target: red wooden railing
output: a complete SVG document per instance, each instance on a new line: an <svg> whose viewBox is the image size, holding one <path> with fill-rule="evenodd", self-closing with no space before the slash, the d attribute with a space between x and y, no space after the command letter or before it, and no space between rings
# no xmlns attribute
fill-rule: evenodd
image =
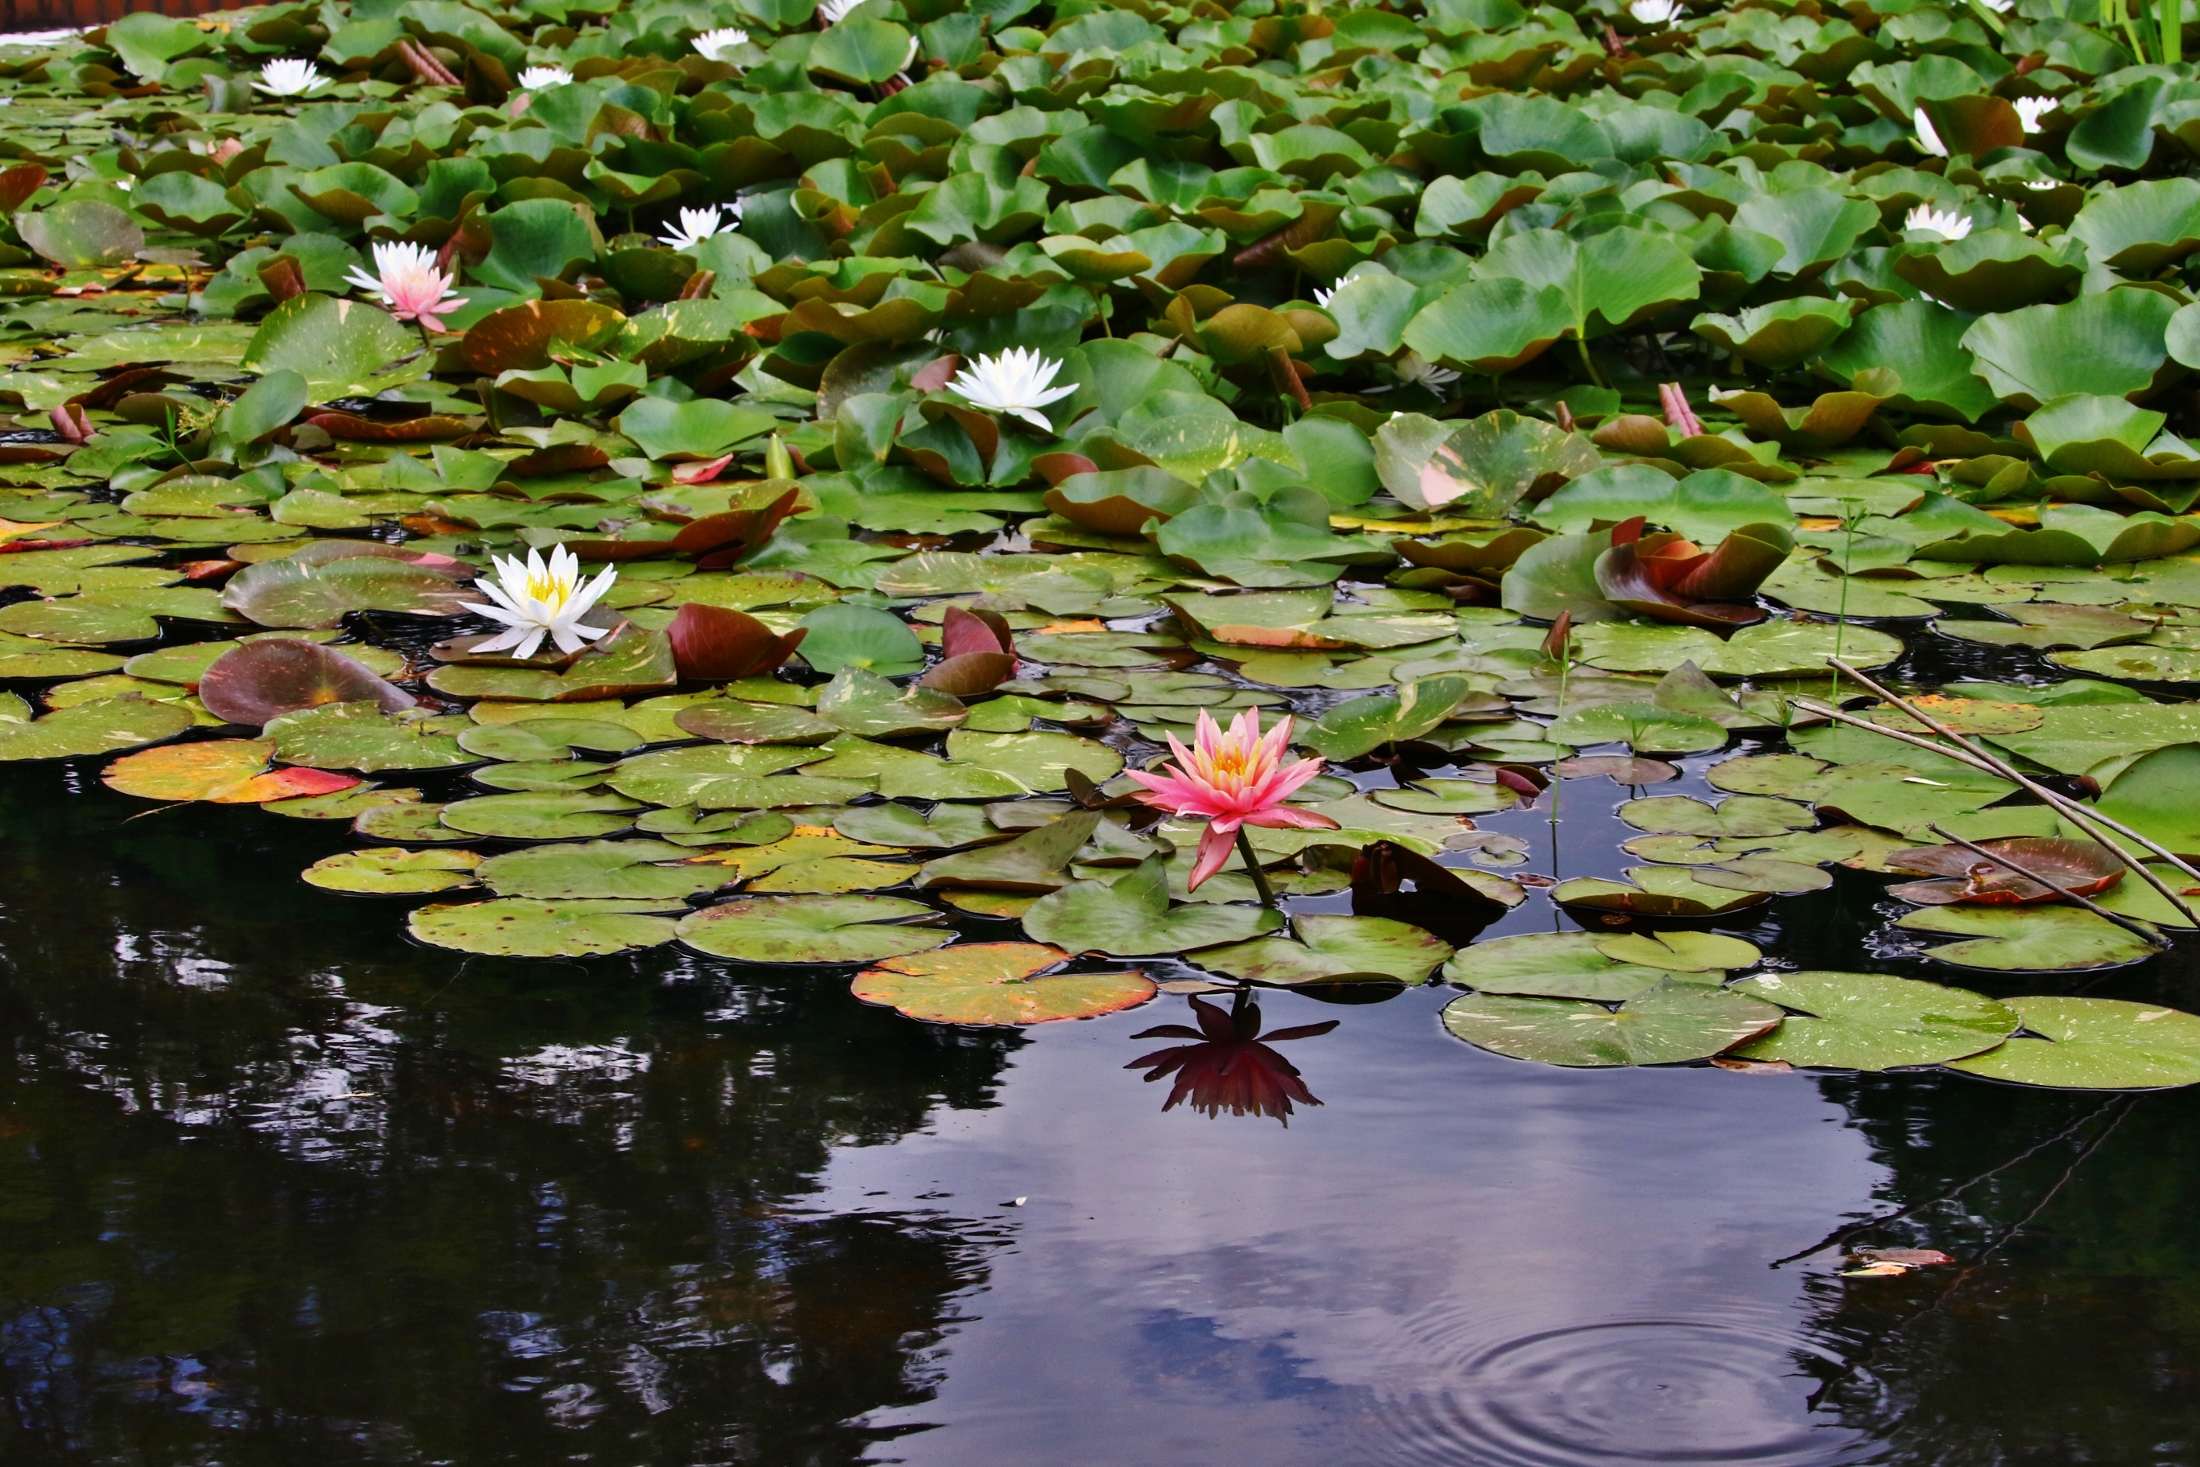
<svg viewBox="0 0 2200 1467"><path fill-rule="evenodd" d="M0 31L11 32L94 26L110 22L136 11L153 11L170 15L198 15L226 7L233 8L236 0L0 0Z"/></svg>

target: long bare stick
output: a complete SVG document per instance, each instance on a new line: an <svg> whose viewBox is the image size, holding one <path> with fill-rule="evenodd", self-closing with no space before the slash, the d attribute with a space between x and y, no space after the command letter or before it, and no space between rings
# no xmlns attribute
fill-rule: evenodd
<svg viewBox="0 0 2200 1467"><path fill-rule="evenodd" d="M1927 826L1934 834L2018 875L2079 905L2138 936L2152 947L2166 950L2169 944L2161 935L2141 923L2110 911L2086 897L2015 861L2005 854L1997 853L1962 837L1952 834L1936 824Z"/></svg>
<svg viewBox="0 0 2200 1467"><path fill-rule="evenodd" d="M2003 760L1838 659L1830 659L1844 673L1968 753L1984 761L1998 775L2012 781L2061 810L2070 812L2077 803L2037 783ZM2200 881L2200 870L2155 841L2090 807L2075 812L2080 818L2102 826L2141 845L2196 881ZM2196 921L2200 921L2189 905L2175 897L2172 904Z"/></svg>
<svg viewBox="0 0 2200 1467"><path fill-rule="evenodd" d="M2174 910L2184 914L2195 926L2200 926L2200 916L2195 915L2191 906L2142 860L2132 855L2101 827L2110 823L2079 803L2015 775L2016 780L2117 855L2126 866L2156 890ZM2005 766L1959 749L1950 749L1932 740L1870 722L1840 710L1797 698L1794 705L1818 715L1931 752L2000 778L2008 776Z"/></svg>

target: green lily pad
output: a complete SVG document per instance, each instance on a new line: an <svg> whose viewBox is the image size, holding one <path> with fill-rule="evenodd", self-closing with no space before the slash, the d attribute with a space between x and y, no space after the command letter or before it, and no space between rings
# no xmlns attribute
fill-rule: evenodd
<svg viewBox="0 0 2200 1467"><path fill-rule="evenodd" d="M926 864L918 878L918 886L976 888L1038 893L1055 891L1071 882L1068 867L1101 822L1097 811L1072 810L1011 840L937 858Z"/></svg>
<svg viewBox="0 0 2200 1467"><path fill-rule="evenodd" d="M1734 985L1734 989L1794 1010L1776 1031L1735 1051L1738 1057L1808 1066L1873 1071L1908 1065L1936 1064L1978 1054L1999 1044L2018 1028L2019 1014L2001 1003L1970 991L1884 974L1808 971L1758 975Z"/></svg>
<svg viewBox="0 0 2200 1467"><path fill-rule="evenodd" d="M704 954L755 963L786 964L864 963L934 949L954 941L954 931L936 925L941 914L925 904L901 898L865 895L743 897L695 912L680 920L678 936L684 944Z"/></svg>
<svg viewBox="0 0 2200 1467"><path fill-rule="evenodd" d="M2047 996L2018 998L2008 1001L2028 1033L1985 1053L1951 1062L1950 1069L2014 1083L2066 1089L2139 1089L2176 1087L2200 1082L2200 1017L2156 1005L2094 998Z"/></svg>
<svg viewBox="0 0 2200 1467"><path fill-rule="evenodd" d="M472 834L443 824L440 817L445 806L437 803L393 803L377 803L360 811L354 819L353 832L371 839L422 844L459 844L475 838Z"/></svg>
<svg viewBox="0 0 2200 1467"><path fill-rule="evenodd" d="M816 718L848 734L865 738L892 738L944 732L961 725L969 713L962 701L944 692L914 684L902 689L867 668L844 664L817 696Z"/></svg>
<svg viewBox="0 0 2200 1467"><path fill-rule="evenodd" d="M1465 678L1439 677L1400 684L1396 693L1352 700L1329 709L1320 719L1300 730L1299 741L1325 759L1347 761L1384 746L1420 738L1434 730L1473 687Z"/></svg>
<svg viewBox="0 0 2200 1467"><path fill-rule="evenodd" d="M1198 903L1171 908L1168 894L1166 863L1156 855L1112 882L1079 881L1040 898L1023 916L1028 935L1073 952L1096 951L1122 956L1179 953L1246 940L1280 928L1283 918L1272 909Z"/></svg>
<svg viewBox="0 0 2200 1467"><path fill-rule="evenodd" d="M327 704L274 718L264 726L264 736L275 740L276 756L287 763L322 769L350 769L365 773L457 767L477 761L453 737L434 731L433 721L411 716L384 713L374 701Z"/></svg>
<svg viewBox="0 0 2200 1467"><path fill-rule="evenodd" d="M1664 966L1647 966L1607 955L1599 949L1604 939L1591 932L1555 934L1528 934L1479 942L1458 952L1443 969L1446 980L1481 992L1613 1002L1628 1000L1657 986L1673 974ZM1703 981L1716 982L1724 973L1706 975Z"/></svg>
<svg viewBox="0 0 2200 1467"><path fill-rule="evenodd" d="M846 810L834 817L833 828L853 839L878 845L920 849L951 849L1004 839L1008 833L993 825L980 807L942 802L926 813L900 803L885 803Z"/></svg>
<svg viewBox="0 0 2200 1467"><path fill-rule="evenodd" d="M1907 930L1963 936L1968 940L1928 949L1926 956L1958 966L1999 971L2083 971L2135 962L2153 956L2156 949L2129 931L2083 908L2050 905L1998 906L1951 905L1922 908L1905 914L1896 925Z"/></svg>
<svg viewBox="0 0 2200 1467"><path fill-rule="evenodd" d="M435 893L471 884L482 858L475 852L462 850L408 850L401 848L371 848L340 853L319 860L302 873L305 882L327 890L366 895Z"/></svg>
<svg viewBox="0 0 2200 1467"><path fill-rule="evenodd" d="M1200 953L1200 966L1259 983L1287 986L1310 983L1377 980L1417 985L1426 981L1433 968L1452 956L1453 946L1410 924L1377 917L1311 914L1299 914L1290 923L1297 941L1272 936Z"/></svg>
<svg viewBox="0 0 2200 1467"><path fill-rule="evenodd" d="M841 728L798 707L720 699L678 711L673 718L680 732L728 743L797 745L823 743L840 735Z"/></svg>
<svg viewBox="0 0 2200 1467"><path fill-rule="evenodd" d="M87 703L53 712L30 722L0 722L0 762L79 757L152 744L184 732L194 724L190 710L170 703L123 698Z"/></svg>
<svg viewBox="0 0 2200 1467"><path fill-rule="evenodd" d="M1757 999L1708 984L1666 979L1612 1009L1598 1003L1570 999L1474 993L1452 1000L1441 1013L1450 1033L1472 1044L1509 1057L1562 1066L1597 1067L1679 1063L1708 1058L1760 1035L1782 1022L1781 1010Z"/></svg>
<svg viewBox="0 0 2200 1467"><path fill-rule="evenodd" d="M609 836L631 829L639 803L616 795L590 791L509 793L458 800L440 807L439 820L448 828L473 835L525 840L562 840Z"/></svg>
<svg viewBox="0 0 2200 1467"><path fill-rule="evenodd" d="M484 955L543 958L606 955L662 945L675 937L676 922L660 914L665 906L659 902L610 900L544 901L502 898L472 904L423 906L412 913L407 927L415 938L428 944Z"/></svg>
<svg viewBox="0 0 2200 1467"><path fill-rule="evenodd" d="M1649 703L1612 703L1567 714L1550 724L1548 736L1552 741L1578 747L1607 743L1623 743L1636 752L1679 754L1701 752L1723 747L1728 739L1727 729L1709 718L1667 711Z"/></svg>
<svg viewBox="0 0 2200 1467"><path fill-rule="evenodd" d="M655 840L595 840L538 846L489 858L481 864L476 877L498 896L543 899L604 898L679 902L726 885L726 873L714 867L683 864L691 853L687 848Z"/></svg>
<svg viewBox="0 0 2200 1467"><path fill-rule="evenodd" d="M1595 951L1614 961L1677 973L1693 974L1719 972L1753 965L1761 959L1760 949L1745 940L1713 933L1682 930L1650 933L1633 933L1594 938Z"/></svg>

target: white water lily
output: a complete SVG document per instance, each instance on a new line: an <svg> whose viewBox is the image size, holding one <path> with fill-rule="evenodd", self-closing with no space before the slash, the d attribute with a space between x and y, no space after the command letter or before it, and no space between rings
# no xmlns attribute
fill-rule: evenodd
<svg viewBox="0 0 2200 1467"><path fill-rule="evenodd" d="M473 649L478 652L510 651L519 659L531 657L547 636L561 653L571 654L612 629L585 626L580 623L616 579L616 568L608 566L592 580L582 584L578 559L567 547L555 547L546 565L539 551L531 548L524 564L516 557L492 557L496 578L477 581L477 588L495 604L467 603L466 608L505 624L508 629Z"/></svg>
<svg viewBox="0 0 2200 1467"><path fill-rule="evenodd" d="M863 0L821 0L816 13L827 25L835 24L842 20L860 4Z"/></svg>
<svg viewBox="0 0 2200 1467"><path fill-rule="evenodd" d="M1947 242L1960 241L1971 232L1973 222L1970 218L1953 210L1936 210L1927 205L1920 205L1907 212L1904 225L1906 231L1935 234Z"/></svg>
<svg viewBox="0 0 2200 1467"><path fill-rule="evenodd" d="M739 28L727 27L710 30L695 38L691 44L696 52L706 60L723 61L728 59L727 53L733 49L747 44L750 38L748 32Z"/></svg>
<svg viewBox="0 0 2200 1467"><path fill-rule="evenodd" d="M2014 8L2015 0L1978 0L1986 9L1998 15L2006 14Z"/></svg>
<svg viewBox="0 0 2200 1467"><path fill-rule="evenodd" d="M2013 104L2018 114L2023 132L2027 134L2037 133L2040 129L2040 120L2043 115L2058 108L2058 100L2050 97L2027 97L2014 100Z"/></svg>
<svg viewBox="0 0 2200 1467"><path fill-rule="evenodd" d="M573 79L572 73L562 67L550 66L536 66L522 69L517 82L523 90L533 91L570 83Z"/></svg>
<svg viewBox="0 0 2200 1467"><path fill-rule="evenodd" d="M1391 369L1398 377L1402 385L1418 385L1441 397L1445 389L1459 380L1461 375L1458 371L1434 365L1414 351L1409 350L1397 361L1391 364Z"/></svg>
<svg viewBox="0 0 2200 1467"><path fill-rule="evenodd" d="M2062 187L2064 180L2049 178L2047 179L2030 179L2022 180L2023 186L2030 190L2041 191Z"/></svg>
<svg viewBox="0 0 2200 1467"><path fill-rule="evenodd" d="M1037 409L1075 393L1076 386L1050 386L1063 364L1034 350L1011 348L995 355L980 356L945 385L981 409L1010 414L1050 432L1054 426Z"/></svg>
<svg viewBox="0 0 2200 1467"><path fill-rule="evenodd" d="M680 224L670 232L659 237L661 242L675 249L691 249L722 233L731 231L739 222L744 207L739 199L727 204L680 210Z"/></svg>
<svg viewBox="0 0 2200 1467"><path fill-rule="evenodd" d="M253 88L275 97L294 97L311 95L332 84L332 79L319 73L314 63L308 60L286 58L269 61L261 68L261 79L253 83Z"/></svg>
<svg viewBox="0 0 2200 1467"><path fill-rule="evenodd" d="M1677 0L1632 0L1627 12L1638 22L1647 25L1665 25L1680 15L1681 7Z"/></svg>
<svg viewBox="0 0 2200 1467"><path fill-rule="evenodd" d="M1913 110L1913 124L1915 131L1915 142L1920 151L1931 156L1949 157L1948 149L1939 137L1929 117L1921 106Z"/></svg>

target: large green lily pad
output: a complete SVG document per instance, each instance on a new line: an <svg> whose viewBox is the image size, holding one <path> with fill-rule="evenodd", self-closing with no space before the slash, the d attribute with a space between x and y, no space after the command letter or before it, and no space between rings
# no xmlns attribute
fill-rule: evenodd
<svg viewBox="0 0 2200 1467"><path fill-rule="evenodd" d="M1441 1013L1445 1027L1459 1039L1509 1057L1562 1066L1595 1067L1680 1063L1711 1057L1762 1034L1782 1022L1781 1010L1767 1003L1715 985L1665 979L1612 1009L1598 1003L1571 999L1474 993L1452 1000Z"/></svg>
<svg viewBox="0 0 2200 1467"><path fill-rule="evenodd" d="M1794 1065L1869 1070L1940 1063L1979 1053L1998 1045L2018 1028L2019 1014L2001 1003L1973 992L1891 975L1814 971L1766 973L1733 985L1735 989L1795 1011L1774 1032L1735 1051L1741 1058L1786 1061Z"/></svg>
<svg viewBox="0 0 2200 1467"><path fill-rule="evenodd" d="M2157 950L2128 930L2080 907L2047 905L2007 906L1949 905L1922 908L1904 915L1895 925L1908 930L1962 936L1968 940L1928 949L1926 956L1958 966L2001 971L2083 971L2141 961Z"/></svg>
<svg viewBox="0 0 2200 1467"><path fill-rule="evenodd" d="M2200 1084L2200 1016L2151 1004L2095 998L2044 996L2011 999L2008 1004L2028 1032L1980 1055L1951 1062L1950 1069L2020 1084L2072 1089L2142 1089Z"/></svg>
<svg viewBox="0 0 2200 1467"><path fill-rule="evenodd" d="M646 901L542 901L503 898L461 905L427 905L414 911L408 925L413 937L428 944L484 955L538 958L597 956L662 945L675 937L676 923L662 913L663 903Z"/></svg>
<svg viewBox="0 0 2200 1467"><path fill-rule="evenodd" d="M940 920L936 909L908 899L867 895L743 897L692 913L679 922L680 941L704 954L757 963L786 964L833 964L869 962L938 948L954 941L954 931L930 924Z"/></svg>
<svg viewBox="0 0 2200 1467"><path fill-rule="evenodd" d="M1281 927L1283 918L1272 909L1201 903L1172 907L1169 900L1166 862L1157 855L1110 882L1081 880L1040 898L1023 917L1027 935L1074 952L1097 951L1121 957L1186 952L1250 939Z"/></svg>
<svg viewBox="0 0 2200 1467"><path fill-rule="evenodd" d="M933 1022L975 1026L1004 1026L1098 1017L1150 1001L1157 991L1153 981L1140 972L1054 972L1069 956L1057 948L1035 943L968 943L882 961L878 967L855 975L851 990L863 1001L896 1008L911 1017Z"/></svg>
<svg viewBox="0 0 2200 1467"><path fill-rule="evenodd" d="M1291 919L1296 942L1282 937L1269 937L1202 952L1197 960L1202 967L1260 983L1287 986L1310 983L1383 980L1418 986L1453 953L1452 945L1413 925L1384 918L1308 913Z"/></svg>

